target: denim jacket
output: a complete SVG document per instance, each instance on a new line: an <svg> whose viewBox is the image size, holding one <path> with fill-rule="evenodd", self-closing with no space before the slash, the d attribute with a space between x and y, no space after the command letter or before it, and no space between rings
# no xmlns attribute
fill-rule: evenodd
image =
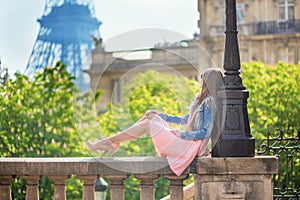
<svg viewBox="0 0 300 200"><path fill-rule="evenodd" d="M193 121L192 127L192 131L186 131L188 130L181 131L181 138L187 140L197 140L207 138L211 136L211 134L214 124L214 120L216 113L216 105L213 97L208 97L203 100L203 101L199 107L198 107L194 122ZM189 119L189 114L183 117L174 116L166 114L160 113L159 116L168 122L181 125L186 125Z"/></svg>

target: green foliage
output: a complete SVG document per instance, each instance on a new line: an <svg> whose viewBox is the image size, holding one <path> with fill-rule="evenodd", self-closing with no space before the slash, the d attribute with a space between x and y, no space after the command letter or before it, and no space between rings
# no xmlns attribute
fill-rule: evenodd
<svg viewBox="0 0 300 200"><path fill-rule="evenodd" d="M2 108L0 113L1 123L0 135L1 139L1 144L0 156L5 157L29 157L78 156L82 155L82 146L81 141L77 139L76 131L74 128L74 121L72 115L72 104L73 106L72 96L74 84L73 79L66 71L64 65L60 63L54 68L47 68L41 73L36 74L34 81L30 81L28 77L20 74L16 74L16 80L10 80L7 84L4 91L1 91L0 102Z"/></svg>
<svg viewBox="0 0 300 200"><path fill-rule="evenodd" d="M77 200L81 200L82 198L82 187L83 183L82 180L77 179L75 175L72 175L71 178L68 179L65 184L66 184L66 193L67 199Z"/></svg>
<svg viewBox="0 0 300 200"><path fill-rule="evenodd" d="M18 177L19 178L16 178L11 181L12 187L12 199L25 199L26 192L26 188L25 184L26 184L25 180Z"/></svg>
<svg viewBox="0 0 300 200"><path fill-rule="evenodd" d="M87 141L91 139L92 138L98 137L99 133L99 118L98 113L95 106L95 102L97 102L101 96L103 92L102 90L98 90L95 94L88 92L83 94L78 91L77 92L74 88L73 95L73 113L72 117L74 121L76 129L77 134L82 141Z"/></svg>
<svg viewBox="0 0 300 200"><path fill-rule="evenodd" d="M1 123L0 128L0 157L74 157L85 156L89 153L82 143L81 139L85 139L97 131L90 123L97 121L98 117L93 114L94 109L91 102L93 102L93 94L81 94L74 84L74 79L66 70L66 66L59 61L54 68L46 68L41 72L36 74L33 81L24 75L20 74L15 74L15 80L11 80L6 83L5 87L0 88L0 103L1 107L0 114ZM53 192L53 182L46 178L40 179L40 195L41 199L50 199ZM25 194L24 180L16 178L13 182L13 193L15 199L23 199ZM74 182L76 190L69 190L68 195L72 197L78 196L81 192L81 187L79 182L71 179L67 182ZM77 124L81 128L76 128L74 118L75 115ZM81 134L79 139L78 134L85 132L89 134Z"/></svg>
<svg viewBox="0 0 300 200"><path fill-rule="evenodd" d="M132 175L124 181L125 187L125 199L139 199L140 197L140 191L139 189L140 181L137 179Z"/></svg>
<svg viewBox="0 0 300 200"><path fill-rule="evenodd" d="M299 118L300 108L300 83L299 85L300 77L300 62L296 65L292 64L288 64L281 62L278 63L274 66L268 66L258 62L252 62L248 63L243 63L242 72L243 82L249 91L250 95L248 102L248 109L250 125L252 134L257 140L263 138L269 128L283 128L287 129L292 128L300 128L300 122Z"/></svg>

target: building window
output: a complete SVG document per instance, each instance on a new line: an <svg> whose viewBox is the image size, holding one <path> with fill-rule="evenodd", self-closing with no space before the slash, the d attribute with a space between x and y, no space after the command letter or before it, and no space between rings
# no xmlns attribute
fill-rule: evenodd
<svg viewBox="0 0 300 200"><path fill-rule="evenodd" d="M294 20L295 8L295 4L294 0L278 0L278 21L283 21Z"/></svg>
<svg viewBox="0 0 300 200"><path fill-rule="evenodd" d="M244 17L245 9L245 4L237 4L236 7L236 12L237 24L240 24L245 23L245 15Z"/></svg>
<svg viewBox="0 0 300 200"><path fill-rule="evenodd" d="M294 63L295 59L295 47L291 46L284 46L286 47L282 47L278 48L278 60L281 61L288 63Z"/></svg>
<svg viewBox="0 0 300 200"><path fill-rule="evenodd" d="M238 3L240 4L236 4L236 15L237 25L245 23L245 4ZM222 19L221 17L222 21L221 24L225 24L226 22L225 23L226 17L226 11L225 4L223 4L222 7L221 11L222 13Z"/></svg>

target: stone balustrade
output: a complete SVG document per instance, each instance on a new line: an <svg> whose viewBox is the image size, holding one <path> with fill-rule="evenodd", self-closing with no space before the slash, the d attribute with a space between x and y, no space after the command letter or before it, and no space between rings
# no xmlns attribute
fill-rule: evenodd
<svg viewBox="0 0 300 200"><path fill-rule="evenodd" d="M38 182L41 177L45 176L54 181L54 200L66 200L65 182L71 175L75 175L83 181L83 191L82 200L95 200L94 182L99 174L110 180L110 195L112 200L119 200L124 199L124 182L130 174L134 174L135 178L140 179L140 199L147 200L154 199L154 180L158 178L162 175L166 178L170 180L170 193L171 199L178 200L182 200L183 196L183 181L188 175L188 170L180 176L177 176L171 171L165 158L151 157L120 157L116 158L0 158L0 199L7 200L11 200L11 181L13 177L18 176L26 180L26 199L31 200L39 199L38 186Z"/></svg>
<svg viewBox="0 0 300 200"><path fill-rule="evenodd" d="M170 195L164 199L180 200L185 199L222 200L236 199L243 200L273 200L273 189L271 176L278 173L278 158L270 156L259 156L242 158L236 157L223 158L201 157L194 160L193 165L184 172L182 176L177 176L171 171L165 158L153 157L127 157L105 158L0 158L0 200L11 200L11 179L17 176L26 179L26 200L33 200L39 199L38 186L38 182L41 177L45 176L54 181L54 200L66 200L65 182L71 175L75 175L83 181L83 192L82 199L87 200L95 200L94 182L99 175L109 179L110 183L110 195L112 200L120 200L124 199L124 181L129 175L133 175L140 180L140 200L154 200L154 181L161 175L170 181ZM187 177L190 172L194 172L194 186L188 187L184 193L183 189L183 180Z"/></svg>

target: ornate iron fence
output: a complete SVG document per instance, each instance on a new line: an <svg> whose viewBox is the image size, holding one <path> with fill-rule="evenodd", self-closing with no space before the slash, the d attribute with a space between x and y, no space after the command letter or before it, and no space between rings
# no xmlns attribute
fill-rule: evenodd
<svg viewBox="0 0 300 200"><path fill-rule="evenodd" d="M300 136L300 129L270 129L267 134L267 138L261 140L258 145L258 155L270 155L277 156L279 161L279 174L273 176L274 188L274 200L296 200L300 199Z"/></svg>

